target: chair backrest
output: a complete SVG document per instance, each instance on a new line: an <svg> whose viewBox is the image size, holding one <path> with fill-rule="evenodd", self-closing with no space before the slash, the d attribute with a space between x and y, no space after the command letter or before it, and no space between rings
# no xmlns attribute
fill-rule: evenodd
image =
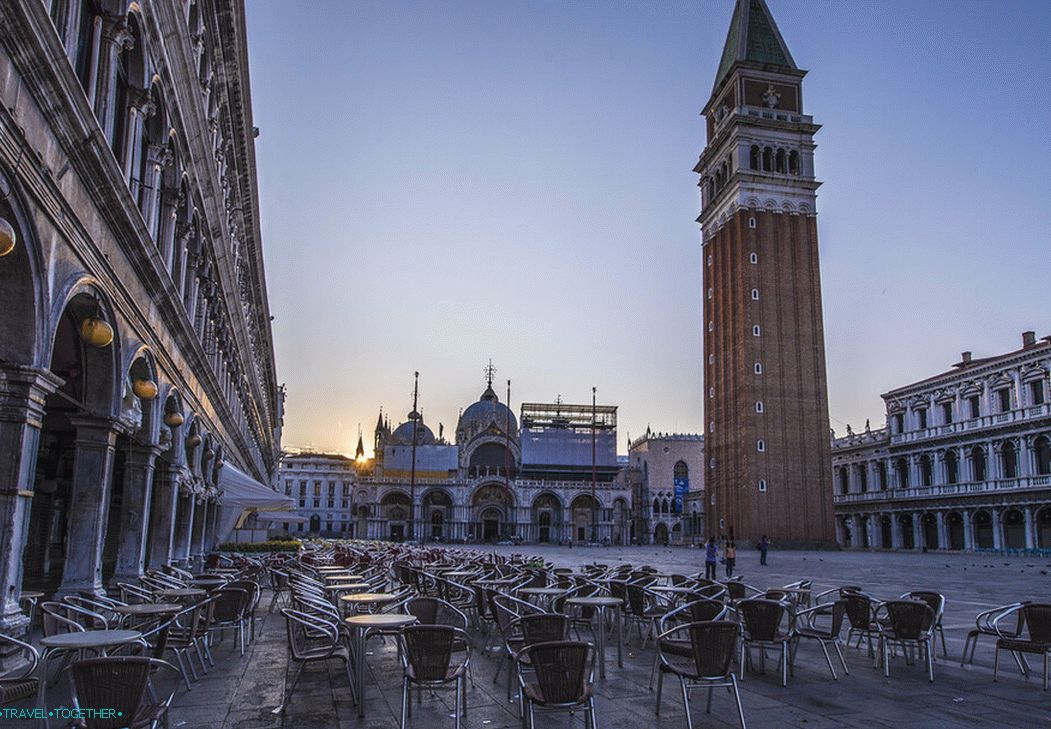
<svg viewBox="0 0 1051 729"><path fill-rule="evenodd" d="M108 713L109 718L90 717L86 721L86 729L118 729L129 726L129 719L137 714L145 699L151 669L154 662L151 658L140 656L116 656L75 661L70 668L76 706L85 708L102 707L115 710Z"/></svg>
<svg viewBox="0 0 1051 729"><path fill-rule="evenodd" d="M42 618L42 626L44 637L73 632L81 632L86 630L85 626L69 615L73 607L64 603L47 601L39 604Z"/></svg>
<svg viewBox="0 0 1051 729"><path fill-rule="evenodd" d="M319 639L325 642L330 649L334 650L339 639L339 632L337 626L317 615L313 615L289 609L284 607L281 612L286 619L286 631L289 649L294 660L303 660L310 648L317 648Z"/></svg>
<svg viewBox="0 0 1051 729"><path fill-rule="evenodd" d="M916 640L933 625L934 611L927 603L919 600L892 600L883 603L883 607L886 609L891 628L896 638L907 640Z"/></svg>
<svg viewBox="0 0 1051 729"><path fill-rule="evenodd" d="M761 598L753 598L740 601L737 606L742 616L747 637L752 640L767 641L778 639L780 624L787 612L787 608L785 604L779 601Z"/></svg>
<svg viewBox="0 0 1051 729"><path fill-rule="evenodd" d="M917 590L910 592L903 596L904 599L920 600L928 604L931 608L936 619L940 617L944 610L945 601L944 596L940 593L932 591Z"/></svg>
<svg viewBox="0 0 1051 729"><path fill-rule="evenodd" d="M540 694L545 704L564 705L580 704L586 701L591 680L595 658L595 648L588 643L577 641L556 641L529 645L523 648L522 655L526 655L534 670Z"/></svg>
<svg viewBox="0 0 1051 729"><path fill-rule="evenodd" d="M1051 643L1051 604L1041 603L1028 603L1023 606L1021 611L1024 616L1025 625L1031 641L1039 643Z"/></svg>
<svg viewBox="0 0 1051 729"><path fill-rule="evenodd" d="M730 599L735 601L745 599L747 596L747 590L744 583L737 581L728 581L725 586Z"/></svg>
<svg viewBox="0 0 1051 729"><path fill-rule="evenodd" d="M403 629L402 633L405 649L404 653L406 662L411 667L415 679L421 681L443 681L446 677L451 660L454 641L460 631L450 626L440 625L412 625Z"/></svg>
<svg viewBox="0 0 1051 729"><path fill-rule="evenodd" d="M873 601L868 597L859 593L847 593L841 599L846 601L846 611L847 617L852 628L863 630L868 630L872 627L873 621Z"/></svg>
<svg viewBox="0 0 1051 729"><path fill-rule="evenodd" d="M562 641L567 640L569 627L569 617L563 614L551 613L526 615L519 618L516 622L521 629L525 646L545 642Z"/></svg>
<svg viewBox="0 0 1051 729"><path fill-rule="evenodd" d="M739 633L739 626L734 621L701 621L689 624L686 628L689 633L695 667L698 677L709 678L725 678L731 670L731 663L735 655Z"/></svg>
<svg viewBox="0 0 1051 729"><path fill-rule="evenodd" d="M688 603L690 617L692 622L708 622L716 620L727 609L722 603L715 600L701 598Z"/></svg>
<svg viewBox="0 0 1051 729"><path fill-rule="evenodd" d="M238 588L222 587L214 593L213 621L224 623L234 622L242 619L249 603L250 596L247 590Z"/></svg>
<svg viewBox="0 0 1051 729"><path fill-rule="evenodd" d="M437 615L440 603L446 602L435 597L421 596L410 599L406 604L406 612L416 617L420 625L433 625L437 624Z"/></svg>

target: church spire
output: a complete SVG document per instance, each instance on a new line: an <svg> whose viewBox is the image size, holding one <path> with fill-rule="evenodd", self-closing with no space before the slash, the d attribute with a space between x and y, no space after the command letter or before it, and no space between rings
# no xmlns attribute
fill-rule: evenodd
<svg viewBox="0 0 1051 729"><path fill-rule="evenodd" d="M355 453L355 459L364 459L365 453L363 442L362 429L359 423L358 434L359 436Z"/></svg>
<svg viewBox="0 0 1051 729"><path fill-rule="evenodd" d="M724 47L713 90L713 96L729 76L735 64L741 63L764 67L774 67L781 69L797 70L795 63L764 0L736 0L730 27Z"/></svg>

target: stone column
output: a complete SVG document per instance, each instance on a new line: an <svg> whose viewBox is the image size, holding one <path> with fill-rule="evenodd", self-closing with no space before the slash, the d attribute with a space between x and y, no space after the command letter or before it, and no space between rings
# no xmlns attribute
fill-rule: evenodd
<svg viewBox="0 0 1051 729"><path fill-rule="evenodd" d="M204 522L206 517L207 503L203 498L198 495L191 496L193 506L191 512L192 516L191 520L187 554L191 562L200 555L200 548L202 543L204 527Z"/></svg>
<svg viewBox="0 0 1051 729"><path fill-rule="evenodd" d="M895 549L902 549L904 542L900 519L898 518L898 514L892 512L890 515L891 519L891 529L892 547Z"/></svg>
<svg viewBox="0 0 1051 729"><path fill-rule="evenodd" d="M886 546L883 542L882 519L882 513L875 513L870 516L870 520L873 524L871 544L873 548L878 549L884 548Z"/></svg>
<svg viewBox="0 0 1051 729"><path fill-rule="evenodd" d="M947 549L951 546L947 537L945 516L945 512L941 511L935 511L936 525L936 530L938 541L937 548L943 550Z"/></svg>
<svg viewBox="0 0 1051 729"><path fill-rule="evenodd" d="M850 547L858 547L859 537L856 524L857 524L857 518L853 515L849 515L844 518L844 520L847 536L847 542Z"/></svg>
<svg viewBox="0 0 1051 729"><path fill-rule="evenodd" d="M874 521L874 517L872 514L868 514L864 520L866 533L867 548L871 549L875 547Z"/></svg>
<svg viewBox="0 0 1051 729"><path fill-rule="evenodd" d="M970 510L963 510L961 513L962 518L964 541L964 547L965 551L969 552L973 551L974 546L972 518L972 514Z"/></svg>
<svg viewBox="0 0 1051 729"><path fill-rule="evenodd" d="M124 16L104 15L101 22L100 44L97 71L95 78L94 110L107 139L113 141L117 115L125 110L116 109L116 86L119 62L118 57L123 50L133 48L134 39L129 30Z"/></svg>
<svg viewBox="0 0 1051 729"><path fill-rule="evenodd" d="M1032 550L1036 548L1033 518L1033 512L1031 506L1026 505L1023 509L1023 514L1025 533L1025 546L1027 550Z"/></svg>
<svg viewBox="0 0 1051 729"><path fill-rule="evenodd" d="M1003 544L1000 514L1000 509L996 508L991 508L990 511L993 536L993 548L999 550L1003 548Z"/></svg>
<svg viewBox="0 0 1051 729"><path fill-rule="evenodd" d="M190 532L193 523L194 503L195 499L192 493L184 492L180 487L173 540L173 550L172 561L179 564L184 563L189 558L190 548Z"/></svg>
<svg viewBox="0 0 1051 729"><path fill-rule="evenodd" d="M911 513L914 548L922 550L924 544L922 526L920 514L916 512Z"/></svg>
<svg viewBox="0 0 1051 729"><path fill-rule="evenodd" d="M66 555L62 582L58 594L93 593L99 595L105 594L102 583L102 560L109 506L116 434L113 421L107 418L77 417L70 419L76 430L74 460L69 513L70 514Z"/></svg>
<svg viewBox="0 0 1051 729"><path fill-rule="evenodd" d="M152 514L149 536L149 568L156 569L171 564L175 558L173 553L178 501L178 469L176 465L162 462L158 468L154 478L151 510Z"/></svg>
<svg viewBox="0 0 1051 729"><path fill-rule="evenodd" d="M29 622L18 603L22 585L22 557L28 534L39 442L46 397L60 386L61 381L48 371L16 367L0 368L0 455L0 522L0 631L17 637L25 633ZM0 654L0 670L3 670L3 656Z"/></svg>
<svg viewBox="0 0 1051 729"><path fill-rule="evenodd" d="M153 490L154 468L159 449L155 447L132 446L129 451L125 464L125 474L117 562L114 581L129 582L134 580L144 572Z"/></svg>

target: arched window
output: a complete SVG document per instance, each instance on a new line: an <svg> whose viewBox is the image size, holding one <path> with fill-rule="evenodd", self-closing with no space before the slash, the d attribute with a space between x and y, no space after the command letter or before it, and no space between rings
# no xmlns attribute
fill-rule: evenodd
<svg viewBox="0 0 1051 729"><path fill-rule="evenodd" d="M895 463L895 468L897 476L899 488L905 489L909 488L909 465L907 459L903 458L899 458Z"/></svg>
<svg viewBox="0 0 1051 729"><path fill-rule="evenodd" d="M75 35L74 54L72 60L77 77L90 102L94 102L97 80L95 76L97 69L92 62L96 55L97 42L101 38L96 32L96 25L101 23L101 12L94 0L81 0L77 11L78 15L72 28ZM60 6L65 8L64 12L68 15L69 1L52 3L52 13ZM71 45L63 35L67 48Z"/></svg>
<svg viewBox="0 0 1051 729"><path fill-rule="evenodd" d="M673 472L673 478L678 479L688 479L688 467L686 463L680 460L674 465Z"/></svg>
<svg viewBox="0 0 1051 729"><path fill-rule="evenodd" d="M751 145L749 152L749 165L751 170L758 170L760 167L760 148L756 145Z"/></svg>
<svg viewBox="0 0 1051 729"><path fill-rule="evenodd" d="M754 374L759 375L763 374L762 373L762 364L758 362L757 361L754 365Z"/></svg>
<svg viewBox="0 0 1051 729"><path fill-rule="evenodd" d="M982 481L986 480L986 457L984 447L977 445L972 448L970 452L972 464L972 481Z"/></svg>
<svg viewBox="0 0 1051 729"><path fill-rule="evenodd" d="M949 450L945 452L944 460L946 475L946 482L949 484L956 484L958 481L959 472L958 465L958 457L955 450Z"/></svg>
<svg viewBox="0 0 1051 729"><path fill-rule="evenodd" d="M786 162L786 155L784 149L777 149L775 157L775 171L779 173L785 173L787 169Z"/></svg>
<svg viewBox="0 0 1051 729"><path fill-rule="evenodd" d="M766 452L765 442L763 439L757 439L756 444L757 452Z"/></svg>
<svg viewBox="0 0 1051 729"><path fill-rule="evenodd" d="M799 175L799 154L794 150L789 152L788 157L788 173L794 175Z"/></svg>
<svg viewBox="0 0 1051 729"><path fill-rule="evenodd" d="M922 484L924 486L931 486L933 482L933 470L931 457L927 454L923 454L920 458L920 465Z"/></svg>
<svg viewBox="0 0 1051 729"><path fill-rule="evenodd" d="M1039 475L1046 475L1051 474L1051 442L1048 437L1043 435L1036 438L1033 444L1034 452L1036 473Z"/></svg>
<svg viewBox="0 0 1051 729"><path fill-rule="evenodd" d="M763 149L762 162L762 169L765 171L772 171L773 167L773 151L770 147L766 147Z"/></svg>
<svg viewBox="0 0 1051 729"><path fill-rule="evenodd" d="M127 18L128 42L122 46L117 58L116 79L113 98L111 147L119 163L129 180L135 169L132 164L135 148L132 108L143 106L147 75L146 57L143 39L137 16L132 13Z"/></svg>
<svg viewBox="0 0 1051 729"><path fill-rule="evenodd" d="M1002 459L1002 470L1004 478L1016 478L1018 474L1017 463L1017 452L1014 444L1010 441L1006 441L1001 449Z"/></svg>
<svg viewBox="0 0 1051 729"><path fill-rule="evenodd" d="M838 468L839 493L844 495L849 492L849 474L847 469L844 465Z"/></svg>
<svg viewBox="0 0 1051 729"><path fill-rule="evenodd" d="M652 506L652 512L655 514L659 514L661 510L661 506L659 498L654 498Z"/></svg>

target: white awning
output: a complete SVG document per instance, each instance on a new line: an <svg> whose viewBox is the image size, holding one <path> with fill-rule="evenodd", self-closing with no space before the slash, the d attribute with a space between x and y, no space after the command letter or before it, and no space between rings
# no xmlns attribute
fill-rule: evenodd
<svg viewBox="0 0 1051 729"><path fill-rule="evenodd" d="M309 522L309 518L305 516L292 512L268 512L258 516L258 520L274 523L286 522L289 523L304 523Z"/></svg>
<svg viewBox="0 0 1051 729"><path fill-rule="evenodd" d="M240 528L251 515L257 512L287 511L296 507L292 498L279 493L258 481L226 460L219 474L219 486L223 493L219 500L222 508L217 539L219 543L226 541L231 532L236 528Z"/></svg>

